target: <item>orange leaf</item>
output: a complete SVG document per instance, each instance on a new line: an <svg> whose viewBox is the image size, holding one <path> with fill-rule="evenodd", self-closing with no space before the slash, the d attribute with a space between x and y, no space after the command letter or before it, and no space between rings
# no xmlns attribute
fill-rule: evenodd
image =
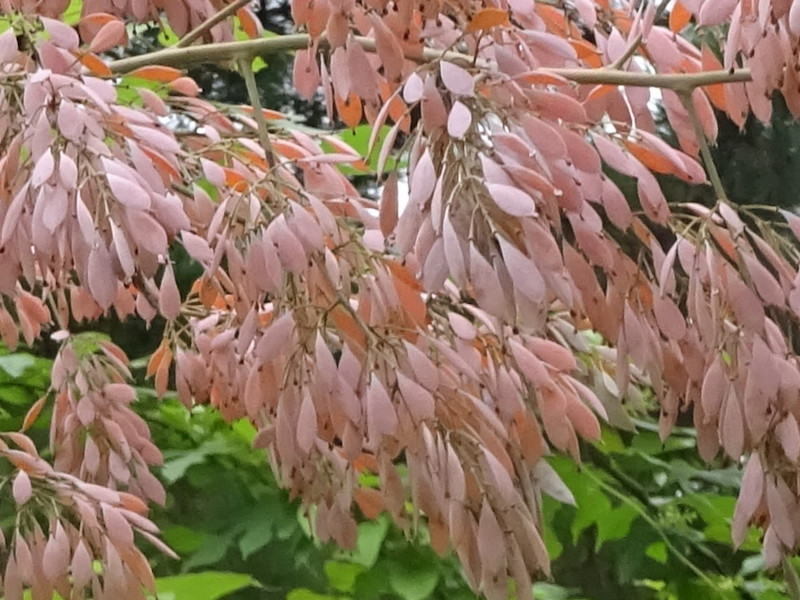
<svg viewBox="0 0 800 600"><path fill-rule="evenodd" d="M528 464L536 464L543 454L543 440L537 420L532 417L528 411L520 410L513 416L512 429L516 433L519 443L521 454Z"/></svg>
<svg viewBox="0 0 800 600"><path fill-rule="evenodd" d="M650 310L653 305L653 293L649 283L640 277L634 286L634 291L637 293L640 304L646 310Z"/></svg>
<svg viewBox="0 0 800 600"><path fill-rule="evenodd" d="M309 152L296 143L277 138L271 140L273 150L282 156L290 160L298 160L310 156Z"/></svg>
<svg viewBox="0 0 800 600"><path fill-rule="evenodd" d="M110 342L101 342L100 344L105 352L115 358L121 363L125 365L129 364L129 359L119 346ZM133 292L137 290L133 286L129 286L129 291Z"/></svg>
<svg viewBox="0 0 800 600"><path fill-rule="evenodd" d="M494 27L501 26L506 26L510 24L508 11L503 9L495 8L485 8L477 12L468 23L466 30L467 33L473 33L477 31L485 31Z"/></svg>
<svg viewBox="0 0 800 600"><path fill-rule="evenodd" d="M26 414L20 431L25 431L31 427L38 417L48 397L43 396L34 403Z"/></svg>
<svg viewBox="0 0 800 600"><path fill-rule="evenodd" d="M260 156L254 152L250 150L244 148L236 149L236 153L241 157L247 160L248 164L253 165L265 171L269 169L269 166L265 160Z"/></svg>
<svg viewBox="0 0 800 600"><path fill-rule="evenodd" d="M181 70L171 67L156 65L141 67L130 72L129 76L162 83L169 83L182 76L183 74Z"/></svg>
<svg viewBox="0 0 800 600"><path fill-rule="evenodd" d="M558 10L552 6L542 3L536 3L535 6L536 13L542 18L549 32L558 32L559 36L563 35L563 33L567 26L566 20L563 11ZM580 36L576 36L576 39L580 39Z"/></svg>
<svg viewBox="0 0 800 600"><path fill-rule="evenodd" d="M739 256L737 250L736 245L732 240L727 230L709 223L708 229L717 244L730 260L734 261L738 261Z"/></svg>
<svg viewBox="0 0 800 600"><path fill-rule="evenodd" d="M352 155L356 157L360 157L360 154L347 144L335 136L326 135L322 138L339 152ZM361 171L367 171L369 166L361 159L353 162L350 166Z"/></svg>
<svg viewBox="0 0 800 600"><path fill-rule="evenodd" d="M585 40L579 38L568 40L570 44L575 50L579 59L583 60L588 66L596 68L602 66L602 61L601 54L598 50L595 45Z"/></svg>
<svg viewBox="0 0 800 600"><path fill-rule="evenodd" d="M147 514L148 508L146 504L138 497L132 494L125 492L118 492L120 497L120 503L122 507L135 513L143 516Z"/></svg>
<svg viewBox="0 0 800 600"><path fill-rule="evenodd" d="M241 8L236 11L236 15L239 19L244 33L251 39L258 38L261 34L261 24L249 9L245 8Z"/></svg>
<svg viewBox="0 0 800 600"><path fill-rule="evenodd" d="M645 246L649 246L652 240L652 235L650 231L643 223L640 219L636 218L632 222L632 228L635 234L639 239Z"/></svg>
<svg viewBox="0 0 800 600"><path fill-rule="evenodd" d="M89 14L81 18L79 24L82 26L92 26L98 29L109 22L118 19L114 15L102 12L97 12L95 13Z"/></svg>
<svg viewBox="0 0 800 600"><path fill-rule="evenodd" d="M211 308L214 304L218 297L218 290L211 280L207 277L203 276L201 279L201 283L199 289L199 294L198 294L202 304L207 308Z"/></svg>
<svg viewBox="0 0 800 600"><path fill-rule="evenodd" d="M617 86L609 85L597 85L591 90L587 96L585 101L587 102L592 100L596 100L618 89Z"/></svg>
<svg viewBox="0 0 800 600"><path fill-rule="evenodd" d="M379 86L381 98L384 102L389 102L388 114L392 121L396 123L400 122L400 129L407 134L410 130L411 121L408 115L408 107L399 94L395 94L384 78L379 81Z"/></svg>
<svg viewBox="0 0 800 600"><path fill-rule="evenodd" d="M691 14L684 4L678 0L674 5L669 17L669 29L675 33L679 33L689 22L691 18Z"/></svg>
<svg viewBox="0 0 800 600"><path fill-rule="evenodd" d="M79 56L78 57L79 62L89 70L91 74L100 77L109 77L113 74L109 67L100 57L93 53L88 52Z"/></svg>
<svg viewBox="0 0 800 600"><path fill-rule="evenodd" d="M584 59L591 56L596 56L600 54L596 46L588 41L583 39L570 39L568 41L575 50L579 59Z"/></svg>
<svg viewBox="0 0 800 600"><path fill-rule="evenodd" d="M421 291L422 287L419 281L409 270L406 266L395 260L386 260L384 263L386 267L390 270L395 279L401 281L410 287L415 291Z"/></svg>
<svg viewBox="0 0 800 600"><path fill-rule="evenodd" d="M550 73L545 72L532 71L515 77L517 81L534 85L565 85L570 84L568 80L560 76Z"/></svg>
<svg viewBox="0 0 800 600"><path fill-rule="evenodd" d="M109 22L120 20L115 15L103 12L96 12L82 17L78 23L78 27L81 39L85 42L91 41L101 28Z"/></svg>
<svg viewBox="0 0 800 600"><path fill-rule="evenodd" d="M675 165L670 161L661 155L630 140L624 140L625 144L631 153L646 167L655 172L667 174L675 174Z"/></svg>
<svg viewBox="0 0 800 600"><path fill-rule="evenodd" d="M151 356L148 362L146 373L146 377L150 377L156 373L159 366L166 353L167 349L166 343L165 345L163 342Z"/></svg>
<svg viewBox="0 0 800 600"><path fill-rule="evenodd" d="M154 165L164 179L168 182L179 180L180 174L176 167L169 162L163 155L145 146L140 146L144 153L153 161Z"/></svg>
<svg viewBox="0 0 800 600"><path fill-rule="evenodd" d="M410 326L424 329L427 325L427 308L420 293L415 289L398 279L395 279L394 283L399 299L408 320ZM410 341L416 338L416 332L411 331L405 337Z"/></svg>
<svg viewBox="0 0 800 600"><path fill-rule="evenodd" d="M334 96L335 103L339 117L348 127L355 128L360 124L362 116L362 104L359 97L351 92L346 100L342 99L337 93Z"/></svg>
<svg viewBox="0 0 800 600"><path fill-rule="evenodd" d="M202 91L195 81L192 77L183 76L177 78L169 83L168 85L171 90L184 96L195 97Z"/></svg>
<svg viewBox="0 0 800 600"><path fill-rule="evenodd" d="M154 384L157 395L159 398L164 396L167 390L169 377L169 371L172 360L172 350L164 345L165 350L162 358L155 373Z"/></svg>
<svg viewBox="0 0 800 600"><path fill-rule="evenodd" d="M384 500L382 495L378 490L367 488L362 488L355 491L354 499L359 508L366 518L370 520L376 519L385 508Z"/></svg>
<svg viewBox="0 0 800 600"><path fill-rule="evenodd" d="M721 84L716 84L705 87L704 90L712 104L720 111L727 112L727 104L725 98L724 86ZM703 44L701 58L702 68L709 71L716 70L721 70L723 66L714 53L707 44Z"/></svg>
<svg viewBox="0 0 800 600"><path fill-rule="evenodd" d="M335 325L356 356L363 356L363 351L366 347L366 338L364 332L350 312L344 309L341 305L338 305L331 313Z"/></svg>
<svg viewBox="0 0 800 600"><path fill-rule="evenodd" d="M124 22L118 19L113 19L104 24L93 37L89 47L92 52L104 52L114 47L127 44L127 38L126 26Z"/></svg>
<svg viewBox="0 0 800 600"><path fill-rule="evenodd" d="M245 178L239 173L233 169L227 167L223 167L225 174L225 184L238 192L243 192L247 190L249 184Z"/></svg>
<svg viewBox="0 0 800 600"><path fill-rule="evenodd" d="M618 30L622 33L627 37L630 33L633 22L632 18L625 11L619 10L613 11L613 21Z"/></svg>
<svg viewBox="0 0 800 600"><path fill-rule="evenodd" d="M262 111L263 116L268 120L284 120L287 118L285 114L279 111L271 109L263 108ZM254 113L253 107L248 105L244 105L239 107L239 109L250 114Z"/></svg>
<svg viewBox="0 0 800 600"><path fill-rule="evenodd" d="M367 471L374 473L379 473L379 465L374 455L367 453L360 453L353 461L353 466L357 473L363 473Z"/></svg>

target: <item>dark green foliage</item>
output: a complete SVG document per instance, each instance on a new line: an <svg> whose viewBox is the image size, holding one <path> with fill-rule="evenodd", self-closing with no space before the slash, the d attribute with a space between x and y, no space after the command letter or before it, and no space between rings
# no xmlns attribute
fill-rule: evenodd
<svg viewBox="0 0 800 600"><path fill-rule="evenodd" d="M744 132L740 132L737 126L723 116L718 115L719 127L718 143L712 152L727 194L733 201L743 204L764 204L786 208L796 207L800 201L800 124L794 121L781 96L776 96L773 102L773 115L771 124L767 127L751 115L748 119Z"/></svg>

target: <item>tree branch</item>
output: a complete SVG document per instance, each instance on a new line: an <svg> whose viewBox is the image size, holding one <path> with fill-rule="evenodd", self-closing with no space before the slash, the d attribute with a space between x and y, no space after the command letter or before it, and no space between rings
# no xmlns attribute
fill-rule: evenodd
<svg viewBox="0 0 800 600"><path fill-rule="evenodd" d="M610 65L604 68L615 70L623 69L627 61L634 55L641 45L644 40L643 33L640 32L622 55ZM655 11L653 19L654 22L660 17L668 5L670 0L661 0Z"/></svg>
<svg viewBox="0 0 800 600"><path fill-rule="evenodd" d="M271 143L269 138L268 125L263 112L258 89L250 59L241 58L239 61L239 69L245 81L246 87L256 123L257 123L260 141L265 153L266 162L271 169L276 163Z"/></svg>
<svg viewBox="0 0 800 600"><path fill-rule="evenodd" d="M727 200L726 193L711 153L706 136L691 97L691 92L681 92L679 95L691 119L698 142L703 161L708 172L709 178L718 200Z"/></svg>
<svg viewBox="0 0 800 600"><path fill-rule="evenodd" d="M188 46L193 42L220 22L232 14L236 11L250 2L250 0L237 0L211 16L187 34L176 43L174 47L179 48Z"/></svg>
<svg viewBox="0 0 800 600"><path fill-rule="evenodd" d="M200 45L181 48L172 47L148 54L113 61L108 65L113 73L123 74L144 66L159 65L182 67L200 63L215 63L233 60L251 60L257 56L308 48L312 41L308 34L291 34L278 37ZM599 84L670 89L680 92L690 91L695 88L715 84L751 81L750 69L739 69L731 72L724 70L690 73L651 74L612 70L605 67L595 68L546 68L538 71L555 75L578 84ZM451 51L442 51L425 47L418 55L406 55L407 59L422 63L444 60L469 67L475 64L473 56ZM369 52L376 52L375 40L360 36L354 36L353 40ZM488 61L477 61L477 66L490 69L494 66ZM327 48L327 41L321 36L318 40L320 48Z"/></svg>

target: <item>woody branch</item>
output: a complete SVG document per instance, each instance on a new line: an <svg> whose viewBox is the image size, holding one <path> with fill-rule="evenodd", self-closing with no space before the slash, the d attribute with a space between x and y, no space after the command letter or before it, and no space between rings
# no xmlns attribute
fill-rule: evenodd
<svg viewBox="0 0 800 600"><path fill-rule="evenodd" d="M112 61L109 66L113 73L123 74L144 66L159 65L182 67L200 63L251 60L258 56L308 48L313 40L308 34L290 34L278 37L164 49L153 53ZM683 93L699 87L723 83L746 82L752 79L749 69L738 69L733 71L719 70L694 73L677 73L657 74L629 72L601 67L592 69L580 68L547 68L539 71L558 76L577 84L599 84L668 89ZM474 56L456 52L424 48L419 54L406 56L409 59L423 63L444 60L467 66L475 64ZM376 52L375 40L361 36L354 36L353 40L369 52ZM320 49L326 47L326 38L322 37L318 39ZM477 65L490 69L492 64L480 60Z"/></svg>

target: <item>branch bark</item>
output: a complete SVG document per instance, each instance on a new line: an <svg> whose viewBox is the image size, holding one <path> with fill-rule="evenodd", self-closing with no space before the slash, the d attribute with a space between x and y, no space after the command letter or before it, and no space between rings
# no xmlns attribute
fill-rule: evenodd
<svg viewBox="0 0 800 600"><path fill-rule="evenodd" d="M240 8L248 4L249 0L236 0L235 2L227 6L207 19L193 30L188 33L175 44L175 48L179 48L188 46L193 42L236 11Z"/></svg>
<svg viewBox="0 0 800 600"><path fill-rule="evenodd" d="M314 40L307 34L290 34L277 37L209 44L178 48L172 47L148 54L113 61L108 65L113 73L123 74L144 66L159 65L182 67L203 63L216 63L230 61L251 60L257 56L308 48ZM669 89L684 93L689 92L695 88L715 84L751 81L750 69L740 69L732 71L720 70L695 73L679 73L657 74L628 72L601 67L588 69L582 68L546 68L539 71L559 76L576 84L599 84ZM475 65L474 57L463 53L425 48L419 54L405 56L410 60L425 63L444 60L465 66ZM353 40L369 52L376 52L375 40L361 36L354 36ZM327 41L323 36L317 39L319 49L327 49ZM478 67L492 69L493 65L487 61L478 61Z"/></svg>
<svg viewBox="0 0 800 600"><path fill-rule="evenodd" d="M727 200L727 196L708 144L705 133L694 105L691 97L691 93L684 92L679 95L690 117L700 148L700 152L714 190L718 200Z"/></svg>

